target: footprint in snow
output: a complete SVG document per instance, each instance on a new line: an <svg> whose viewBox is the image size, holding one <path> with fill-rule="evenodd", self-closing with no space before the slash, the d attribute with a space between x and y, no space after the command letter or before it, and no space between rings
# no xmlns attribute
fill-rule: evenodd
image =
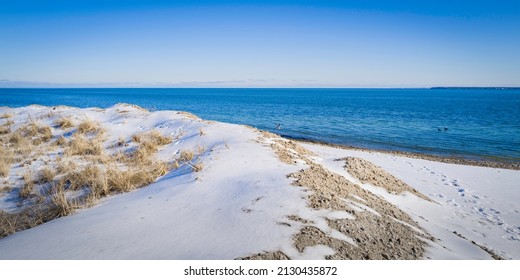
<svg viewBox="0 0 520 280"><path fill-rule="evenodd" d="M468 215L466 213L459 211L455 211L455 213L454 211L455 215L461 218L466 218Z"/></svg>
<svg viewBox="0 0 520 280"><path fill-rule="evenodd" d="M505 235L507 236L502 236L509 240L514 241L520 241L520 239L517 237L513 235L508 235L510 236Z"/></svg>
<svg viewBox="0 0 520 280"><path fill-rule="evenodd" d="M252 202L253 205L257 203L257 202L263 198L263 196L262 196L255 198Z"/></svg>
<svg viewBox="0 0 520 280"><path fill-rule="evenodd" d="M485 237L487 236L483 233L473 229L472 231L476 234L483 236L481 237Z"/></svg>
<svg viewBox="0 0 520 280"><path fill-rule="evenodd" d="M459 207L459 204L456 203L454 199L453 199L446 201L447 204L455 207Z"/></svg>

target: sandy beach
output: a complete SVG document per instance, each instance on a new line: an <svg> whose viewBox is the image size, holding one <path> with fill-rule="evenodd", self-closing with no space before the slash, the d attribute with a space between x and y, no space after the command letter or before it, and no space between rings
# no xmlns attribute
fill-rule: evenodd
<svg viewBox="0 0 520 280"><path fill-rule="evenodd" d="M292 140L248 126L203 120L189 113L173 111L148 111L134 105L120 104L107 108L46 107L35 105L18 108L0 108L0 250L0 259L520 259L520 171L517 163L483 162L409 154L357 149Z"/></svg>

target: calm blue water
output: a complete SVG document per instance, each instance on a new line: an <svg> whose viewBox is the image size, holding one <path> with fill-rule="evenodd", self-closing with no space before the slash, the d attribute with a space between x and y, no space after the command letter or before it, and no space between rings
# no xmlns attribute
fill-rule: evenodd
<svg viewBox="0 0 520 280"><path fill-rule="evenodd" d="M151 110L173 109L191 112L205 119L250 125L292 137L371 148L417 152L438 155L460 156L479 159L493 159L520 162L520 90L436 89L0 89L0 106L18 107L31 104L54 105L66 105L80 107L107 107L119 102L132 103ZM275 130L275 123L281 123L281 130Z"/></svg>

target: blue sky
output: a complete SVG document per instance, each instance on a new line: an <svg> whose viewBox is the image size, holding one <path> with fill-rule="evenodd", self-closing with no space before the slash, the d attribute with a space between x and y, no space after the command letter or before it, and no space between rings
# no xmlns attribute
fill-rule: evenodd
<svg viewBox="0 0 520 280"><path fill-rule="evenodd" d="M151 87L418 87L441 86L520 86L520 3L516 1L406 1L402 0L386 1L361 0L355 1L124 1L30 1L18 0L0 4L0 87L102 87L106 86Z"/></svg>

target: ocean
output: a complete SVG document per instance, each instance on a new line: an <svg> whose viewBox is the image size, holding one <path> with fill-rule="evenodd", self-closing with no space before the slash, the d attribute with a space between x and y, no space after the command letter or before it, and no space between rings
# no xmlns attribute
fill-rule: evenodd
<svg viewBox="0 0 520 280"><path fill-rule="evenodd" d="M520 89L233 89L135 88L75 89L0 89L0 106L16 107L37 104L49 106L64 105L79 107L107 107L117 103L135 104L150 110L174 110L189 111L204 119L249 125L292 138L347 145L364 148L411 152L433 155L461 157L469 159L520 162Z"/></svg>

